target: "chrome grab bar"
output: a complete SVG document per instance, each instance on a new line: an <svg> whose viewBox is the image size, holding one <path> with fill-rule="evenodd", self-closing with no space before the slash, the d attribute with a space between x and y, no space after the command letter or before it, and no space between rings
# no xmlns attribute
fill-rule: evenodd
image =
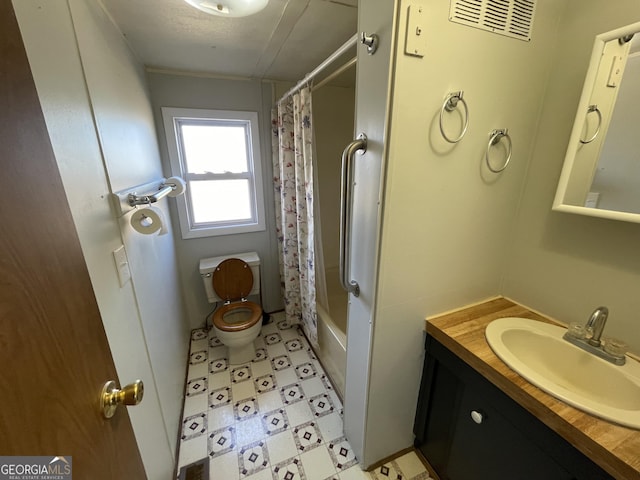
<svg viewBox="0 0 640 480"><path fill-rule="evenodd" d="M358 137L345 148L342 154L341 181L341 200L340 223L340 279L342 287L347 291L357 297L360 292L359 286L357 282L349 279L350 275L350 230L352 211L352 192L353 162L355 153L358 151L365 154L367 147L367 136L362 132Z"/></svg>

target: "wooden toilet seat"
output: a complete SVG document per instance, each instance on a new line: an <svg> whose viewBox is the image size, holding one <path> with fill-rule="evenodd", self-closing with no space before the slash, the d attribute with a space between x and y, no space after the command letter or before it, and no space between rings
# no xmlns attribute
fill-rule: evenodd
<svg viewBox="0 0 640 480"><path fill-rule="evenodd" d="M262 319L262 309L257 303L246 301L244 302L237 302L224 305L215 312L213 318L213 323L219 330L229 332L235 332L245 330L252 327ZM240 309L250 309L250 316L246 321L235 323L227 323L224 319L225 315L226 315Z"/></svg>

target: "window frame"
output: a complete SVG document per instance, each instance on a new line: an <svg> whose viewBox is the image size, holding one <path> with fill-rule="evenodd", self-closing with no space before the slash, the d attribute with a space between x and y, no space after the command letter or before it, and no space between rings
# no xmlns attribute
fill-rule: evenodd
<svg viewBox="0 0 640 480"><path fill-rule="evenodd" d="M193 219L193 209L189 192L176 198L182 238L186 239L254 232L265 230L265 215L258 113L253 111L241 111L161 107L172 176L182 176L188 187L191 181L203 180L249 179L249 191L252 219L196 224ZM247 173L191 173L187 171L184 151L181 145L182 137L180 131L181 124L226 125L246 125Z"/></svg>

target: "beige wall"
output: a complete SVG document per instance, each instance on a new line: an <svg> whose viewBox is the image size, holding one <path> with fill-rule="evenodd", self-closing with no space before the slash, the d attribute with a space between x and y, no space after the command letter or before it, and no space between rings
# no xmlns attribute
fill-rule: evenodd
<svg viewBox="0 0 640 480"><path fill-rule="evenodd" d="M639 225L550 211L589 60L595 35L640 20L640 5L634 0L618 1L614 9L607 0L569 0L561 22L552 73L545 97L536 143L514 232L513 249L509 256L501 292L564 322L585 321L593 310L600 305L609 306L610 314L605 334L625 339L636 352L640 352L640 298L637 293L640 284Z"/></svg>
<svg viewBox="0 0 640 480"><path fill-rule="evenodd" d="M498 294L502 273L507 264L514 220L534 144L539 115L555 44L557 25L564 3L553 0L540 0L538 4L531 43L448 22L449 2L422 1L410 3L424 7L425 58L404 55L408 2L401 2L398 23L395 74L392 95L392 111L388 150L378 294L374 326L370 389L367 437L372 458L381 458L413 443L412 427L422 366L424 317ZM444 142L438 127L438 116L446 93L463 89L470 111L470 124L466 136L455 146ZM508 127L513 143L513 157L508 168L500 175L489 172L483 161L490 130Z"/></svg>
<svg viewBox="0 0 640 480"><path fill-rule="evenodd" d="M198 271L200 258L252 251L257 251L261 260L261 280L263 309L269 313L282 309L275 228L272 173L270 112L272 100L272 90L270 84L254 80L236 80L149 72L147 75L164 169L169 175L170 167L165 134L162 120L161 107L177 107L227 110L256 111L259 117L263 183L266 219L266 231L190 239L181 238L176 206L172 202L169 206L174 227L179 268L179 280L182 287L190 324L193 328L204 325L205 318L214 308L207 301L203 283Z"/></svg>
<svg viewBox="0 0 640 480"><path fill-rule="evenodd" d="M163 177L144 75L120 34L96 2L81 0L17 0L14 5L50 136L120 380L124 384L139 378L146 384L143 404L128 410L149 479L166 479L172 475L181 409L189 333L182 307L172 235L146 237L133 232L126 217L120 221L114 217L109 204L109 193ZM120 287L111 251L124 244L127 252L133 280ZM159 206L166 211L167 203L162 201Z"/></svg>

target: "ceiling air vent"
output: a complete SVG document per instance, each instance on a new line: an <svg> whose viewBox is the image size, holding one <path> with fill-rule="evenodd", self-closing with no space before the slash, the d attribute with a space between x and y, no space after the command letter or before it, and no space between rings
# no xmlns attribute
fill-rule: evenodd
<svg viewBox="0 0 640 480"><path fill-rule="evenodd" d="M535 10L535 0L451 0L449 19L454 22L525 41L529 41L531 37L531 32Z"/></svg>

